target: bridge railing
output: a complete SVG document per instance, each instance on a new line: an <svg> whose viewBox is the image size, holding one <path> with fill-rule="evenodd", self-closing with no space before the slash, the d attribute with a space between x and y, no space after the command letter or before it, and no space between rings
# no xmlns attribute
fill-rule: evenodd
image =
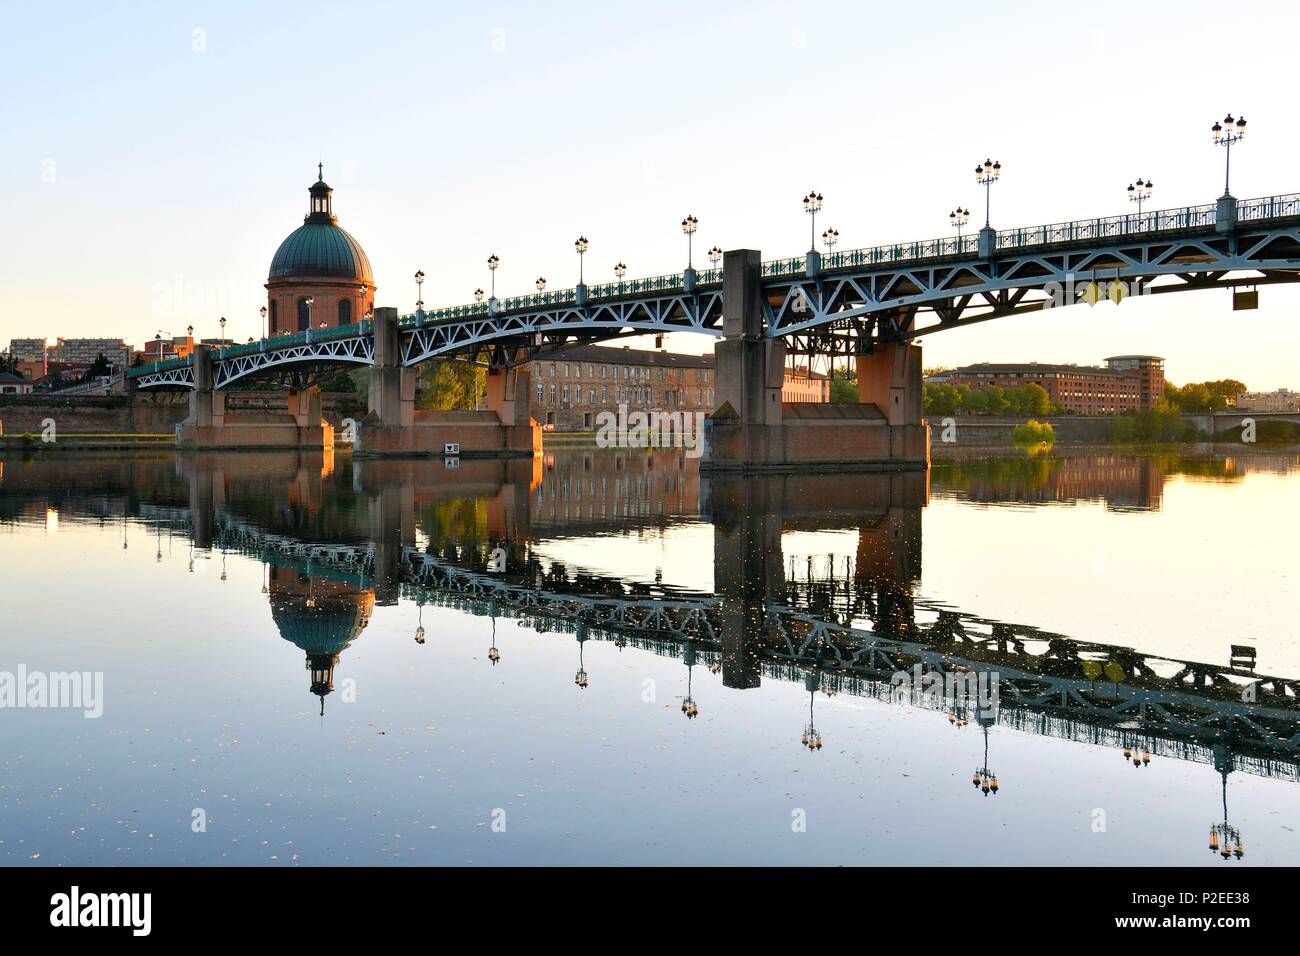
<svg viewBox="0 0 1300 956"><path fill-rule="evenodd" d="M1166 231L1179 231L1213 226L1216 222L1216 207L1211 204L1171 210L1161 210L1127 215L1075 221L1001 231L997 232L997 249L1009 249L1082 241L1122 238Z"/></svg>
<svg viewBox="0 0 1300 956"><path fill-rule="evenodd" d="M1238 204L1237 211L1238 221L1259 221L1269 219L1300 217L1300 194L1291 194L1243 201Z"/></svg>

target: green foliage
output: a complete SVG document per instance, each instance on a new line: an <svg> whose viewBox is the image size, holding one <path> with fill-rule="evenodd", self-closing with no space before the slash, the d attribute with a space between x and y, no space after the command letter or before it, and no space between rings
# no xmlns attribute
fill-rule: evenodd
<svg viewBox="0 0 1300 956"><path fill-rule="evenodd" d="M847 369L841 368L834 368L831 373L829 388L829 401L833 403L858 403L858 393L855 373Z"/></svg>
<svg viewBox="0 0 1300 956"><path fill-rule="evenodd" d="M1223 379L1198 383L1189 383L1180 387L1167 382L1163 395L1166 402L1175 409L1185 413L1202 413L1212 410L1221 411L1234 405L1238 395L1246 390L1245 384L1235 379Z"/></svg>
<svg viewBox="0 0 1300 956"><path fill-rule="evenodd" d="M1182 422L1178 408L1165 401L1160 401L1154 408L1141 410L1136 413L1115 418L1111 424L1109 431L1109 441L1122 444L1129 443L1185 441L1194 440L1200 436L1195 427Z"/></svg>
<svg viewBox="0 0 1300 956"><path fill-rule="evenodd" d="M964 386L955 386L948 384L924 384L923 389L923 412L928 415L949 416L957 414L962 408L969 390Z"/></svg>
<svg viewBox="0 0 1300 956"><path fill-rule="evenodd" d="M18 359L16 355L13 355L7 352L0 352L0 373L6 373L17 374Z"/></svg>
<svg viewBox="0 0 1300 956"><path fill-rule="evenodd" d="M992 416L1045 416L1059 412L1062 406L1051 401L1045 389L1033 382L1011 390L994 386L972 390L964 385L938 384L931 383L923 386L923 412L927 415L954 415L959 413Z"/></svg>
<svg viewBox="0 0 1300 956"><path fill-rule="evenodd" d="M1050 445L1055 443L1055 432L1052 424L1031 419L1023 424L1015 426L1013 430L1013 441L1018 445Z"/></svg>
<svg viewBox="0 0 1300 956"><path fill-rule="evenodd" d="M417 409L475 409L485 383L485 372L480 366L451 361L433 360L421 366L417 383L416 405Z"/></svg>

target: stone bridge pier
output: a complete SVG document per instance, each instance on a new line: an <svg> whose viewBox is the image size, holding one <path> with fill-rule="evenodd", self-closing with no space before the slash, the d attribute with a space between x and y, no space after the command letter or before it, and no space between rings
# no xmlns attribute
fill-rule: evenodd
<svg viewBox="0 0 1300 956"><path fill-rule="evenodd" d="M214 387L213 356L210 348L198 347L192 355L194 386L190 396L190 414L177 428L177 445L189 449L254 449L287 448L320 450L333 447L333 428L321 415L322 405L320 391L316 386L288 392L286 412L246 412L231 414L226 408L226 393Z"/></svg>
<svg viewBox="0 0 1300 956"><path fill-rule="evenodd" d="M751 249L726 252L724 268L723 339L715 345L716 384L719 406L709 419L707 449L701 463L702 472L786 472L852 470L915 470L929 467L929 430L922 416L922 380L921 347L905 343L876 343L873 353L857 357L858 403L782 403L786 348L781 340L764 337L764 309L760 253Z"/></svg>
<svg viewBox="0 0 1300 956"><path fill-rule="evenodd" d="M920 578L922 510L929 498L926 472L834 476L806 475L721 476L709 482L704 509L712 520L714 535L714 591L720 599L720 641L722 654L722 683L736 690L761 686L763 657L786 653L782 642L767 625L769 607L787 605L800 582L787 580L783 533L841 531L856 527L856 540L852 556L852 586L858 605L868 610L879 632L902 635L914 621L913 583Z"/></svg>
<svg viewBox="0 0 1300 956"><path fill-rule="evenodd" d="M369 412L361 424L353 451L362 456L444 457L451 456L469 458L502 458L541 455L541 429L528 412L530 374L526 363L504 369L488 370L486 410L420 410L415 408L417 370L402 367L401 340L396 308L375 309L374 330L374 363L370 371Z"/></svg>

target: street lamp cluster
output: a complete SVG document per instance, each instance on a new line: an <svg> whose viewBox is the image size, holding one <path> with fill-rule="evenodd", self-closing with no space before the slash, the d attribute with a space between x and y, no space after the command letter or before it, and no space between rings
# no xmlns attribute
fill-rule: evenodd
<svg viewBox="0 0 1300 956"><path fill-rule="evenodd" d="M977 165L975 169L976 180L977 184L984 186L986 190L986 216L985 229L990 228L991 185L1000 179L1002 168L1001 163L987 158L982 165Z"/></svg>
<svg viewBox="0 0 1300 956"><path fill-rule="evenodd" d="M1149 179L1144 183L1142 177L1138 177L1136 184L1130 183L1127 188L1127 193L1129 201L1137 204L1139 218L1141 215L1143 203L1152 196L1153 188L1153 184Z"/></svg>
<svg viewBox="0 0 1300 956"><path fill-rule="evenodd" d="M681 222L682 229L688 240L688 270L692 269L693 257L693 237L698 229L699 223L698 218L689 213Z"/></svg>
<svg viewBox="0 0 1300 956"><path fill-rule="evenodd" d="M813 189L802 201L805 212L810 215L811 223L810 237L811 237L810 247L811 251L816 252L815 241L816 243L815 220L816 214L822 208L823 202L823 196Z"/></svg>
<svg viewBox="0 0 1300 956"><path fill-rule="evenodd" d="M1148 748L1143 748L1139 756L1135 748L1126 745L1122 751L1127 762L1130 760L1135 768L1148 766L1150 762L1150 754Z"/></svg>
<svg viewBox="0 0 1300 956"><path fill-rule="evenodd" d="M948 217L950 225L956 229L958 242L960 242L962 229L968 224L970 215L969 209L959 206L950 212Z"/></svg>
<svg viewBox="0 0 1300 956"><path fill-rule="evenodd" d="M1208 849L1212 852L1217 852L1225 861L1231 858L1241 859L1244 855L1244 847L1239 829L1225 823L1212 825L1210 829Z"/></svg>
<svg viewBox="0 0 1300 956"><path fill-rule="evenodd" d="M1215 122L1211 129L1214 144L1225 146L1225 196L1229 196L1230 155L1231 147L1242 139L1245 134L1247 123L1244 116L1236 119L1229 113L1221 123Z"/></svg>

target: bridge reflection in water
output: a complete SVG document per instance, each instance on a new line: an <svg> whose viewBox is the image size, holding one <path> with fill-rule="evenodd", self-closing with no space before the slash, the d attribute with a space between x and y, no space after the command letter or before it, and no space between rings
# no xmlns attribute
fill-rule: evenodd
<svg viewBox="0 0 1300 956"><path fill-rule="evenodd" d="M766 680L802 682L809 696L809 716L796 740L814 752L826 743L815 722L818 696L846 694L946 712L953 727L978 726L972 786L988 797L1009 784L996 775L996 733L1005 728L1113 749L1138 770L1166 757L1215 766L1223 780L1223 819L1211 832L1210 847L1226 859L1244 853L1240 833L1228 822L1227 781L1231 771L1294 780L1300 775L1300 681L1256 673L1249 659L1217 664L1168 658L984 618L918 596L923 512L932 492L988 500L993 494L982 465L943 464L926 473L701 479L692 461L671 454L574 452L537 460L465 461L456 469L410 461L338 462L320 454L191 455L161 462L115 462L63 474L57 460L9 470L0 486L0 518L37 508L123 521L124 544L132 521L185 540L198 554L250 556L264 563L263 589L278 633L305 655L309 690L325 704L348 646L362 637L375 608L410 601L421 607L415 641L425 643L424 606L441 605L494 620L489 662L502 659L494 634L498 619L574 639L575 685L590 686L583 650L593 640L682 660L682 713L691 720L707 707L700 669L731 690L754 690ZM636 529L651 534L681 524L712 527L712 581L686 586L606 567L577 567L555 558L556 543ZM1022 499L1112 496L1117 507L1158 508L1165 474L1206 467L1193 461L1089 458L1026 465ZM849 554L787 554L791 533L833 531L856 536ZM953 684L995 683L995 706L918 690L928 678ZM1231 479L1234 469L1217 464L1210 476Z"/></svg>

